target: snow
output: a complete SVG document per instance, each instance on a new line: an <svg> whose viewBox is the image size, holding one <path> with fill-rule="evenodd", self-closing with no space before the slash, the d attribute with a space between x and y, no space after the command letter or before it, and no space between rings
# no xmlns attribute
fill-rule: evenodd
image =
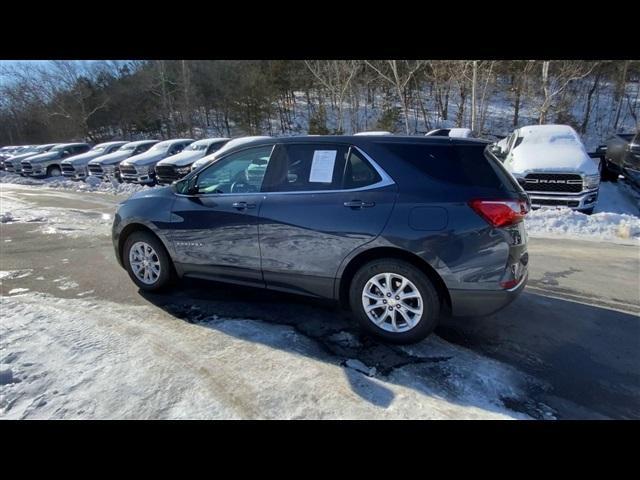
<svg viewBox="0 0 640 480"><path fill-rule="evenodd" d="M11 295L22 293L29 291L29 289L25 288L14 288L9 291L8 294Z"/></svg>
<svg viewBox="0 0 640 480"><path fill-rule="evenodd" d="M31 203L13 197L7 192L3 192L0 204L0 224L12 224L16 223L33 224L36 231L45 234L61 234L73 237L85 236L94 237L100 235L108 235L113 219L111 215L88 209L37 206Z"/></svg>
<svg viewBox="0 0 640 480"><path fill-rule="evenodd" d="M350 359L343 365L313 340L295 331L292 327L253 320L221 318L215 315L194 323L180 321L163 311L147 305L137 306L87 299L63 299L32 292L0 298L3 320L0 330L0 418L11 419L131 419L223 419L246 418L269 419L365 419L369 418L428 419L530 418L504 407L503 398L525 398L534 380L513 368L433 337L412 349L411 353L424 361L394 369L388 377L381 375L358 360Z"/></svg>
<svg viewBox="0 0 640 480"><path fill-rule="evenodd" d="M590 215L564 208L543 208L532 211L526 216L525 221L528 234L534 237L558 237L632 244L636 245L640 243L640 192L635 190L621 178L617 183L605 182L601 183L599 197L594 213Z"/></svg>
<svg viewBox="0 0 640 480"><path fill-rule="evenodd" d="M532 236L547 237L556 237L597 240L625 243L632 242L640 245L640 218L634 215L613 213L608 212L589 215L567 209L542 209L528 213L525 221L528 234Z"/></svg>
<svg viewBox="0 0 640 480"><path fill-rule="evenodd" d="M103 181L96 177L89 177L84 181L74 181L60 177L53 177L41 179L31 178L9 173L5 171L0 171L0 184L6 183L22 185L41 186L46 188L75 191L76 192L87 192L106 193L120 195L131 194L151 187L135 184L119 183L115 180L109 181Z"/></svg>
<svg viewBox="0 0 640 480"><path fill-rule="evenodd" d="M561 171L598 175L598 164L589 156L577 133L571 127L564 125L534 125L520 128L518 135L523 138L521 144L513 148L504 165L513 174L523 174L528 171L550 172Z"/></svg>

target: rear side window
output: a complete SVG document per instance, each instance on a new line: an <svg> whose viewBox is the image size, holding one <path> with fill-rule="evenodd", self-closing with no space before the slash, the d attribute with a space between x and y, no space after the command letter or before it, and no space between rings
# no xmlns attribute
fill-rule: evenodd
<svg viewBox="0 0 640 480"><path fill-rule="evenodd" d="M377 171L366 161L358 151L353 148L351 148L345 167L344 184L344 189L362 188L376 183L382 180Z"/></svg>
<svg viewBox="0 0 640 480"><path fill-rule="evenodd" d="M337 190L342 189L343 174L349 149L347 145L329 144L281 144L276 147L270 167L263 184L263 191L275 192L300 191Z"/></svg>
<svg viewBox="0 0 640 480"><path fill-rule="evenodd" d="M441 182L462 186L471 186L492 189L517 191L521 189L507 171L485 151L485 145L458 145L454 146L409 144L389 144L384 146L393 154L400 157L420 170L427 175Z"/></svg>

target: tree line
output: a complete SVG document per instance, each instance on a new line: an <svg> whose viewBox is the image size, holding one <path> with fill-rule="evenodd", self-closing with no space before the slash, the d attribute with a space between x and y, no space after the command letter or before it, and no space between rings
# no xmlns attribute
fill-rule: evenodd
<svg viewBox="0 0 640 480"><path fill-rule="evenodd" d="M143 61L56 61L0 65L0 144L29 144L71 140L95 142L119 139L231 136L246 135L347 134L365 130L384 130L416 135L443 126L469 127L478 135L507 135L511 128L530 123L568 123L582 133L593 132L603 136L624 128L638 128L640 61L422 60L147 60Z"/></svg>

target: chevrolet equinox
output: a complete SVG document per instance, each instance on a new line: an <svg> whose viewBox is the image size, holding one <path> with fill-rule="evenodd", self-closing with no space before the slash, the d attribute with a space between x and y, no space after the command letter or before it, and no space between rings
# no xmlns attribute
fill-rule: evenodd
<svg viewBox="0 0 640 480"><path fill-rule="evenodd" d="M351 310L363 329L390 342L408 343L420 340L432 332L441 313L455 316L486 315L505 307L522 291L527 280L527 239L523 219L530 206L526 193L487 148L489 142L448 137L371 136L314 136L259 139L240 145L170 186L138 192L120 205L113 223L113 242L117 259L140 289L149 291L167 287L175 277L194 277L289 292L335 300Z"/></svg>

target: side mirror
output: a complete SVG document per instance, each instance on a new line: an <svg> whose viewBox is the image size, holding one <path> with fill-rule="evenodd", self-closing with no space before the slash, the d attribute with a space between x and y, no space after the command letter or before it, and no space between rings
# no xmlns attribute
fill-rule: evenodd
<svg viewBox="0 0 640 480"><path fill-rule="evenodd" d="M194 195L198 193L197 182L198 175L195 175L187 179L182 179L175 182L171 185L174 191L183 195Z"/></svg>

